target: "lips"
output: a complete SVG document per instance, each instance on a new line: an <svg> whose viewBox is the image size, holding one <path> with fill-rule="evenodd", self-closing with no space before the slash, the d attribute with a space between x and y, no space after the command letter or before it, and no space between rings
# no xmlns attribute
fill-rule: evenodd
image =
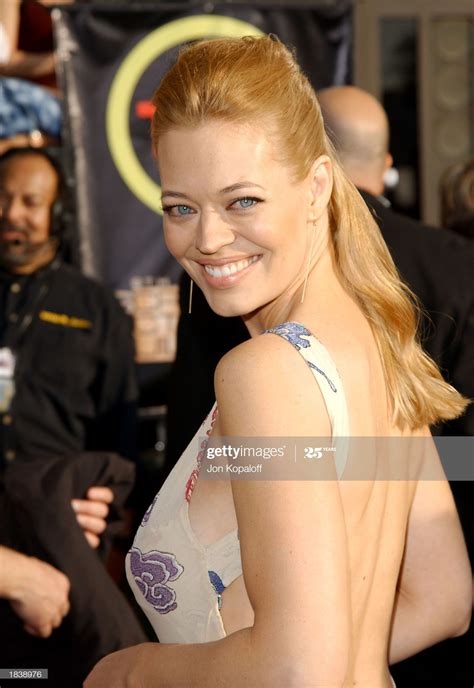
<svg viewBox="0 0 474 688"><path fill-rule="evenodd" d="M199 261L202 268L203 274L208 284L217 288L224 288L232 286L238 282L240 278L245 276L260 259L262 255L256 255L236 260L223 259L210 262Z"/></svg>
<svg viewBox="0 0 474 688"><path fill-rule="evenodd" d="M19 242L23 243L26 239L24 235L20 233L12 231L7 231L3 232L0 232L0 240L4 242Z"/></svg>
<svg viewBox="0 0 474 688"><path fill-rule="evenodd" d="M206 273L214 277L226 277L237 273L248 267L250 265L258 260L258 256L252 256L251 258L243 259L239 261L226 263L220 266L208 264L203 265Z"/></svg>
<svg viewBox="0 0 474 688"><path fill-rule="evenodd" d="M24 231L7 226L0 226L0 240L5 242L24 241L27 239L27 235Z"/></svg>

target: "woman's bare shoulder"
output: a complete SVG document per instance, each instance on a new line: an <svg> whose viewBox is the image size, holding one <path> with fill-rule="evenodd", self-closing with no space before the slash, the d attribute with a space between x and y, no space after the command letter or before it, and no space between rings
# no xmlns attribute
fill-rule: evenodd
<svg viewBox="0 0 474 688"><path fill-rule="evenodd" d="M280 338L269 334L262 334L262 335L248 339L232 349L222 357L215 371L221 373L225 372L230 374L235 368L242 372L251 372L254 367L261 369L262 364L264 366L263 370L276 364L285 361L290 362L298 359L298 355L289 344Z"/></svg>
<svg viewBox="0 0 474 688"><path fill-rule="evenodd" d="M330 435L330 424L323 397L311 371L303 357L286 341L279 337L265 334L247 341L234 348L223 357L216 368L214 381L220 419L225 425L230 424L234 433L238 428L243 432L253 430L262 434L315 435Z"/></svg>

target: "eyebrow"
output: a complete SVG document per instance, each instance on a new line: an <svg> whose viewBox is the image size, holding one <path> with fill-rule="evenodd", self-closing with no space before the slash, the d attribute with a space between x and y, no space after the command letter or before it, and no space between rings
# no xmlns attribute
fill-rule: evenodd
<svg viewBox="0 0 474 688"><path fill-rule="evenodd" d="M265 188L256 183L249 181L243 181L231 185L226 187L222 189L217 193L221 194L225 194L229 193L245 188L253 187L257 187L263 190ZM182 192L170 190L163 190L161 197L162 199L167 196L171 196L185 199L189 197Z"/></svg>
<svg viewBox="0 0 474 688"><path fill-rule="evenodd" d="M260 185L250 181L243 181L231 185L224 188L218 193L224 194L232 192L243 188L252 187L257 187L263 190L263 187Z"/></svg>
<svg viewBox="0 0 474 688"><path fill-rule="evenodd" d="M181 192L170 190L164 190L161 195L161 199L162 199L166 196L170 196L180 198L187 198L186 194L185 194Z"/></svg>
<svg viewBox="0 0 474 688"><path fill-rule="evenodd" d="M43 200L45 193L37 191L32 191L24 190L26 191L21 191L18 195L29 200ZM14 196L15 192L8 191L8 188L2 186L0 181L0 193L10 197Z"/></svg>

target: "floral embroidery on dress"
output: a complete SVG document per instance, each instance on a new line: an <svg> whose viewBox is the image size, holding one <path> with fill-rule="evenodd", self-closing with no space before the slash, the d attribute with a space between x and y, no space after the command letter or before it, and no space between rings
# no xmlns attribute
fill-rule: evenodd
<svg viewBox="0 0 474 688"><path fill-rule="evenodd" d="M167 614L177 608L176 597L176 592L166 584L179 578L184 571L184 567L179 564L174 555L166 552L154 551L143 553L135 546L130 551L130 569L138 588L148 603L160 614Z"/></svg>
<svg viewBox="0 0 474 688"><path fill-rule="evenodd" d="M302 337L301 335L306 336L310 336L310 332L303 326L297 323L287 322L264 331L267 333L274 333L279 335L286 339L290 343L298 350L310 347L310 342Z"/></svg>
<svg viewBox="0 0 474 688"><path fill-rule="evenodd" d="M217 595L218 606L219 612L222 607L222 594L225 589L225 587L221 578L215 571L209 570L208 573L210 581Z"/></svg>
<svg viewBox="0 0 474 688"><path fill-rule="evenodd" d="M205 439L201 444L200 452L199 450L196 461L196 465L186 483L185 490L185 500L189 503L191 496L198 478L202 463L203 456L208 443Z"/></svg>
<svg viewBox="0 0 474 688"><path fill-rule="evenodd" d="M302 348L307 348L311 346L311 343L306 339L302 338L311 336L311 334L303 325L293 322L286 322L264 331L264 333L274 333L281 336L294 346L298 351ZM325 372L311 362L305 359L308 366L322 375L327 381L332 391L337 393L337 389L334 384Z"/></svg>
<svg viewBox="0 0 474 688"><path fill-rule="evenodd" d="M140 524L141 527L144 527L148 521L151 515L153 509L158 498L159 494L159 491L155 496L152 502L145 513Z"/></svg>
<svg viewBox="0 0 474 688"><path fill-rule="evenodd" d="M199 451L196 460L196 465L186 483L185 490L185 500L189 503L193 491L201 469L203 457L208 444L209 438L216 420L218 412L217 405L213 411L210 426L206 432L206 438L201 442Z"/></svg>

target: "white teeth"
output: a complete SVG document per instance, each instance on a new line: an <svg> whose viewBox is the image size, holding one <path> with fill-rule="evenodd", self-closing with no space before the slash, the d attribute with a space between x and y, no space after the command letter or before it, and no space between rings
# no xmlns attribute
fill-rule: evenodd
<svg viewBox="0 0 474 688"><path fill-rule="evenodd" d="M243 260L236 262L227 264L219 267L215 266L207 265L204 266L205 271L210 275L216 277L223 277L231 275L236 273L242 270L258 260L258 256L253 256L252 258Z"/></svg>

